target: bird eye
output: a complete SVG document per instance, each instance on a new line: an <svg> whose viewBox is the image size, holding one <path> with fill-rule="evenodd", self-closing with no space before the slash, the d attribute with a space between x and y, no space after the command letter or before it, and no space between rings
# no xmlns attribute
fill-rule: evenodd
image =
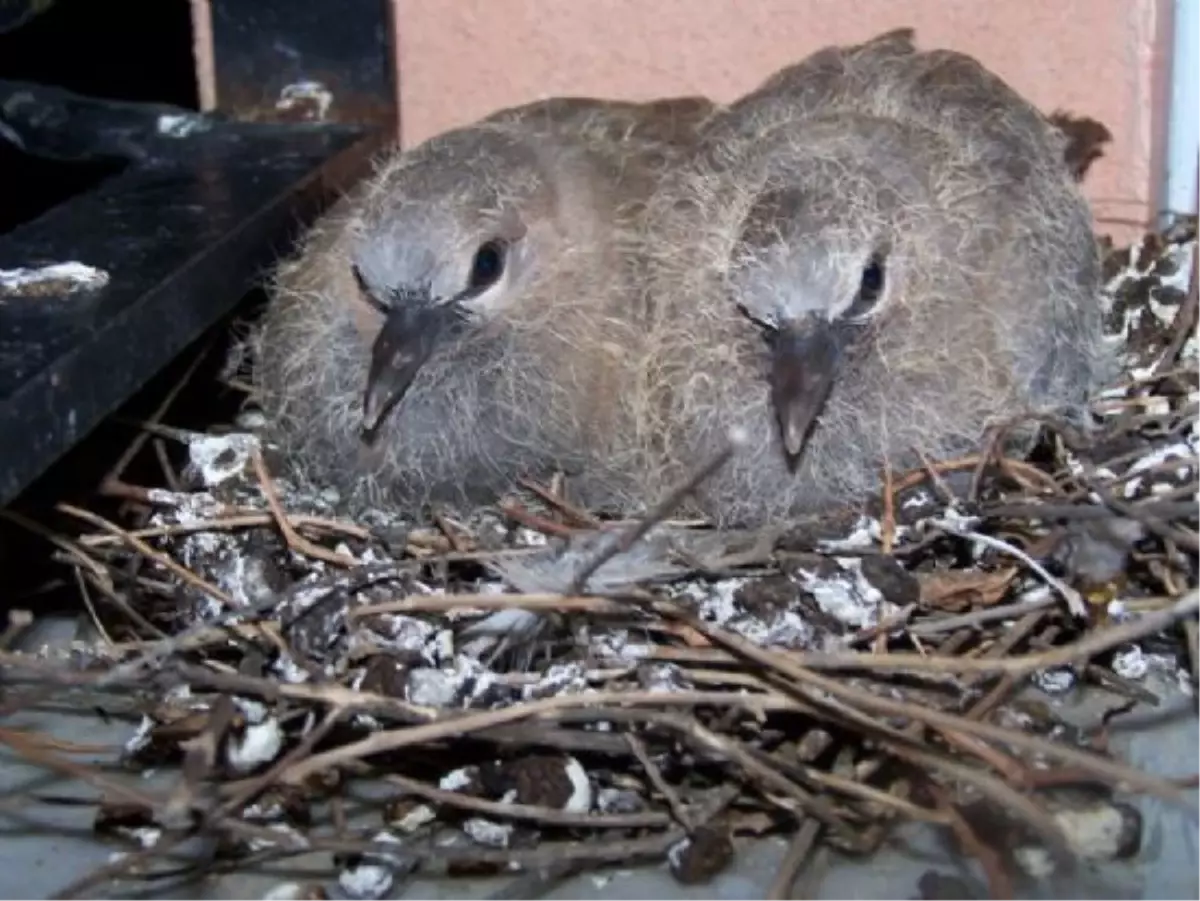
<svg viewBox="0 0 1200 901"><path fill-rule="evenodd" d="M854 301L844 315L848 318L860 318L869 315L872 309L882 294L885 286L885 262L882 254L874 253L863 268L859 289Z"/></svg>
<svg viewBox="0 0 1200 901"><path fill-rule="evenodd" d="M470 274L468 289L474 292L482 291L490 287L500 279L504 271L507 246L502 241L492 240L483 244L476 253Z"/></svg>

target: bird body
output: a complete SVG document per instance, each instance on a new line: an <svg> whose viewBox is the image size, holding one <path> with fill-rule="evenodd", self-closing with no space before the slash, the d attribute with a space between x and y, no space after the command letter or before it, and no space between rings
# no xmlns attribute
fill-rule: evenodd
<svg viewBox="0 0 1200 901"><path fill-rule="evenodd" d="M969 55L947 49L917 50L913 29L903 28L882 34L862 43L847 47L827 47L770 75L763 83L706 123L710 147L740 139L753 141L778 124L815 116L826 116L844 112L897 120L937 131L996 168L996 174L1027 175L1035 162L1066 154L1067 140L1061 129L1002 80Z"/></svg>
<svg viewBox="0 0 1200 901"><path fill-rule="evenodd" d="M945 50L917 51L910 32L893 32L852 48L827 48L769 78L760 88L722 110L697 97L644 104L560 97L506 110L391 157L312 228L296 256L280 266L257 342L257 383L272 437L307 480L412 514L428 500L491 502L520 476L566 471L577 504L628 513L662 496L740 429L751 441L695 494L695 509L724 525L754 526L819 514L855 503L879 485L881 474L975 451L986 428L1028 412L1078 412L1102 369L1098 253L1088 208L1064 160L1066 138L1042 114L972 58Z"/></svg>
<svg viewBox="0 0 1200 901"><path fill-rule="evenodd" d="M1064 162L1064 138L1038 111L971 58L947 51L917 52L906 31L850 48L824 50L778 74L713 118L691 162L663 181L645 223L666 435L660 480L669 481L720 445L731 425L746 429L752 444L698 491L699 510L724 524L751 525L815 514L858 502L879 485L884 466L899 470L975 451L987 427L1029 412L1079 412L1101 369L1099 258L1089 210Z"/></svg>
<svg viewBox="0 0 1200 901"><path fill-rule="evenodd" d="M378 171L331 208L309 231L296 255L279 266L271 288L271 300L255 338L256 385L271 437L303 481L339 488L344 497L414 513L427 501L491 501L521 474L543 475L556 468L580 472L579 497L596 506L622 503L623 437L637 432L637 392L618 390L646 331L630 246L634 221L662 171L686 145L688 129L706 115L704 101L692 97L650 105L616 104L585 98L563 98L508 110L383 159Z"/></svg>
<svg viewBox="0 0 1200 901"><path fill-rule="evenodd" d="M624 148L624 155L634 148L642 165L656 154L664 162L693 149L699 134L719 112L717 105L702 96L669 97L647 102L624 101L586 97L562 96L503 109L489 115L482 121L486 123L517 123L540 131L563 134L575 140L593 147Z"/></svg>

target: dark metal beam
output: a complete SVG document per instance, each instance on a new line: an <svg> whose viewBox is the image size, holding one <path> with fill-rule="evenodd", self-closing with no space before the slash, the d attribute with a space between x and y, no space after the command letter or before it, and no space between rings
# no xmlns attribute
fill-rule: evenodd
<svg viewBox="0 0 1200 901"><path fill-rule="evenodd" d="M18 284L0 274L0 504L7 503L233 308L289 246L298 231L369 168L371 156L395 138L397 118L390 0L209 0L217 111L207 115L176 105L88 97L50 84L0 80L0 139L11 159L37 159L45 182L4 185L12 209L49 210L0 237L0 270L36 270L55 264L78 263L103 273L104 285L74 289L68 280ZM27 27L52 45L85 34L87 5L63 3ZM58 81L71 73L72 56L47 69L47 55L30 51L23 59L38 72L6 71L8 77ZM139 77L130 86L139 101L156 95L152 78ZM88 187L54 207L57 182ZM14 188L33 200L12 208ZM11 28L30 19L10 17L0 24Z"/></svg>
<svg viewBox="0 0 1200 901"><path fill-rule="evenodd" d="M358 126L261 125L213 122L208 130L177 140L173 153L160 145L114 178L0 237L0 271L76 261L107 273L110 280L100 289L66 293L63 284L16 290L0 288L0 504L6 503L233 307L289 245L297 231L367 169L370 157L391 134Z"/></svg>

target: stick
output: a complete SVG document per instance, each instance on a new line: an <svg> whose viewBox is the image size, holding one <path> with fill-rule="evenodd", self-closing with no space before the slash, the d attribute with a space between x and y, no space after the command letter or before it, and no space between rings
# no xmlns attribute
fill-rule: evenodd
<svg viewBox="0 0 1200 901"><path fill-rule="evenodd" d="M1066 600L1068 609L1077 618L1086 619L1088 614L1086 603L1079 593L1052 575L1048 571L1022 550L1004 541L972 530L959 527L943 517L932 520L931 524L942 530L1010 554L1023 562Z"/></svg>
<svg viewBox="0 0 1200 901"><path fill-rule="evenodd" d="M582 594L588 580L608 561L619 554L627 551L656 525L663 521L701 484L719 470L748 439L744 431L739 429L730 431L726 445L682 484L671 492L643 518L631 527L621 532L616 540L610 543L576 574L567 593L574 595Z"/></svg>
<svg viewBox="0 0 1200 901"><path fill-rule="evenodd" d="M646 773L650 781L664 798L672 812L676 821L690 834L695 831L695 827L688 816L687 812L673 788L667 783L659 768L650 757L641 741L634 734L629 733L625 737L634 755Z"/></svg>
<svg viewBox="0 0 1200 901"><path fill-rule="evenodd" d="M769 901L781 901L792 897L792 889L796 879L812 851L821 827L817 821L806 816L802 821L785 857L779 867L766 896Z"/></svg>
<svg viewBox="0 0 1200 901"><path fill-rule="evenodd" d="M252 458L253 466L265 500L289 549L297 553L341 566L353 567L358 565L358 560L327 549L301 536L292 524L282 506L260 450L255 449Z"/></svg>

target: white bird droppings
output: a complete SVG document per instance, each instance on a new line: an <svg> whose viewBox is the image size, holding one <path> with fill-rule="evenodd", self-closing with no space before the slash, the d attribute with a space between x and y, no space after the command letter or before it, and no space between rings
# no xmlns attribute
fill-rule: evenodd
<svg viewBox="0 0 1200 901"><path fill-rule="evenodd" d="M62 293L66 294L103 288L111 279L109 272L75 261L34 268L20 268L9 270L0 270L0 295L31 296L42 296Z"/></svg>

